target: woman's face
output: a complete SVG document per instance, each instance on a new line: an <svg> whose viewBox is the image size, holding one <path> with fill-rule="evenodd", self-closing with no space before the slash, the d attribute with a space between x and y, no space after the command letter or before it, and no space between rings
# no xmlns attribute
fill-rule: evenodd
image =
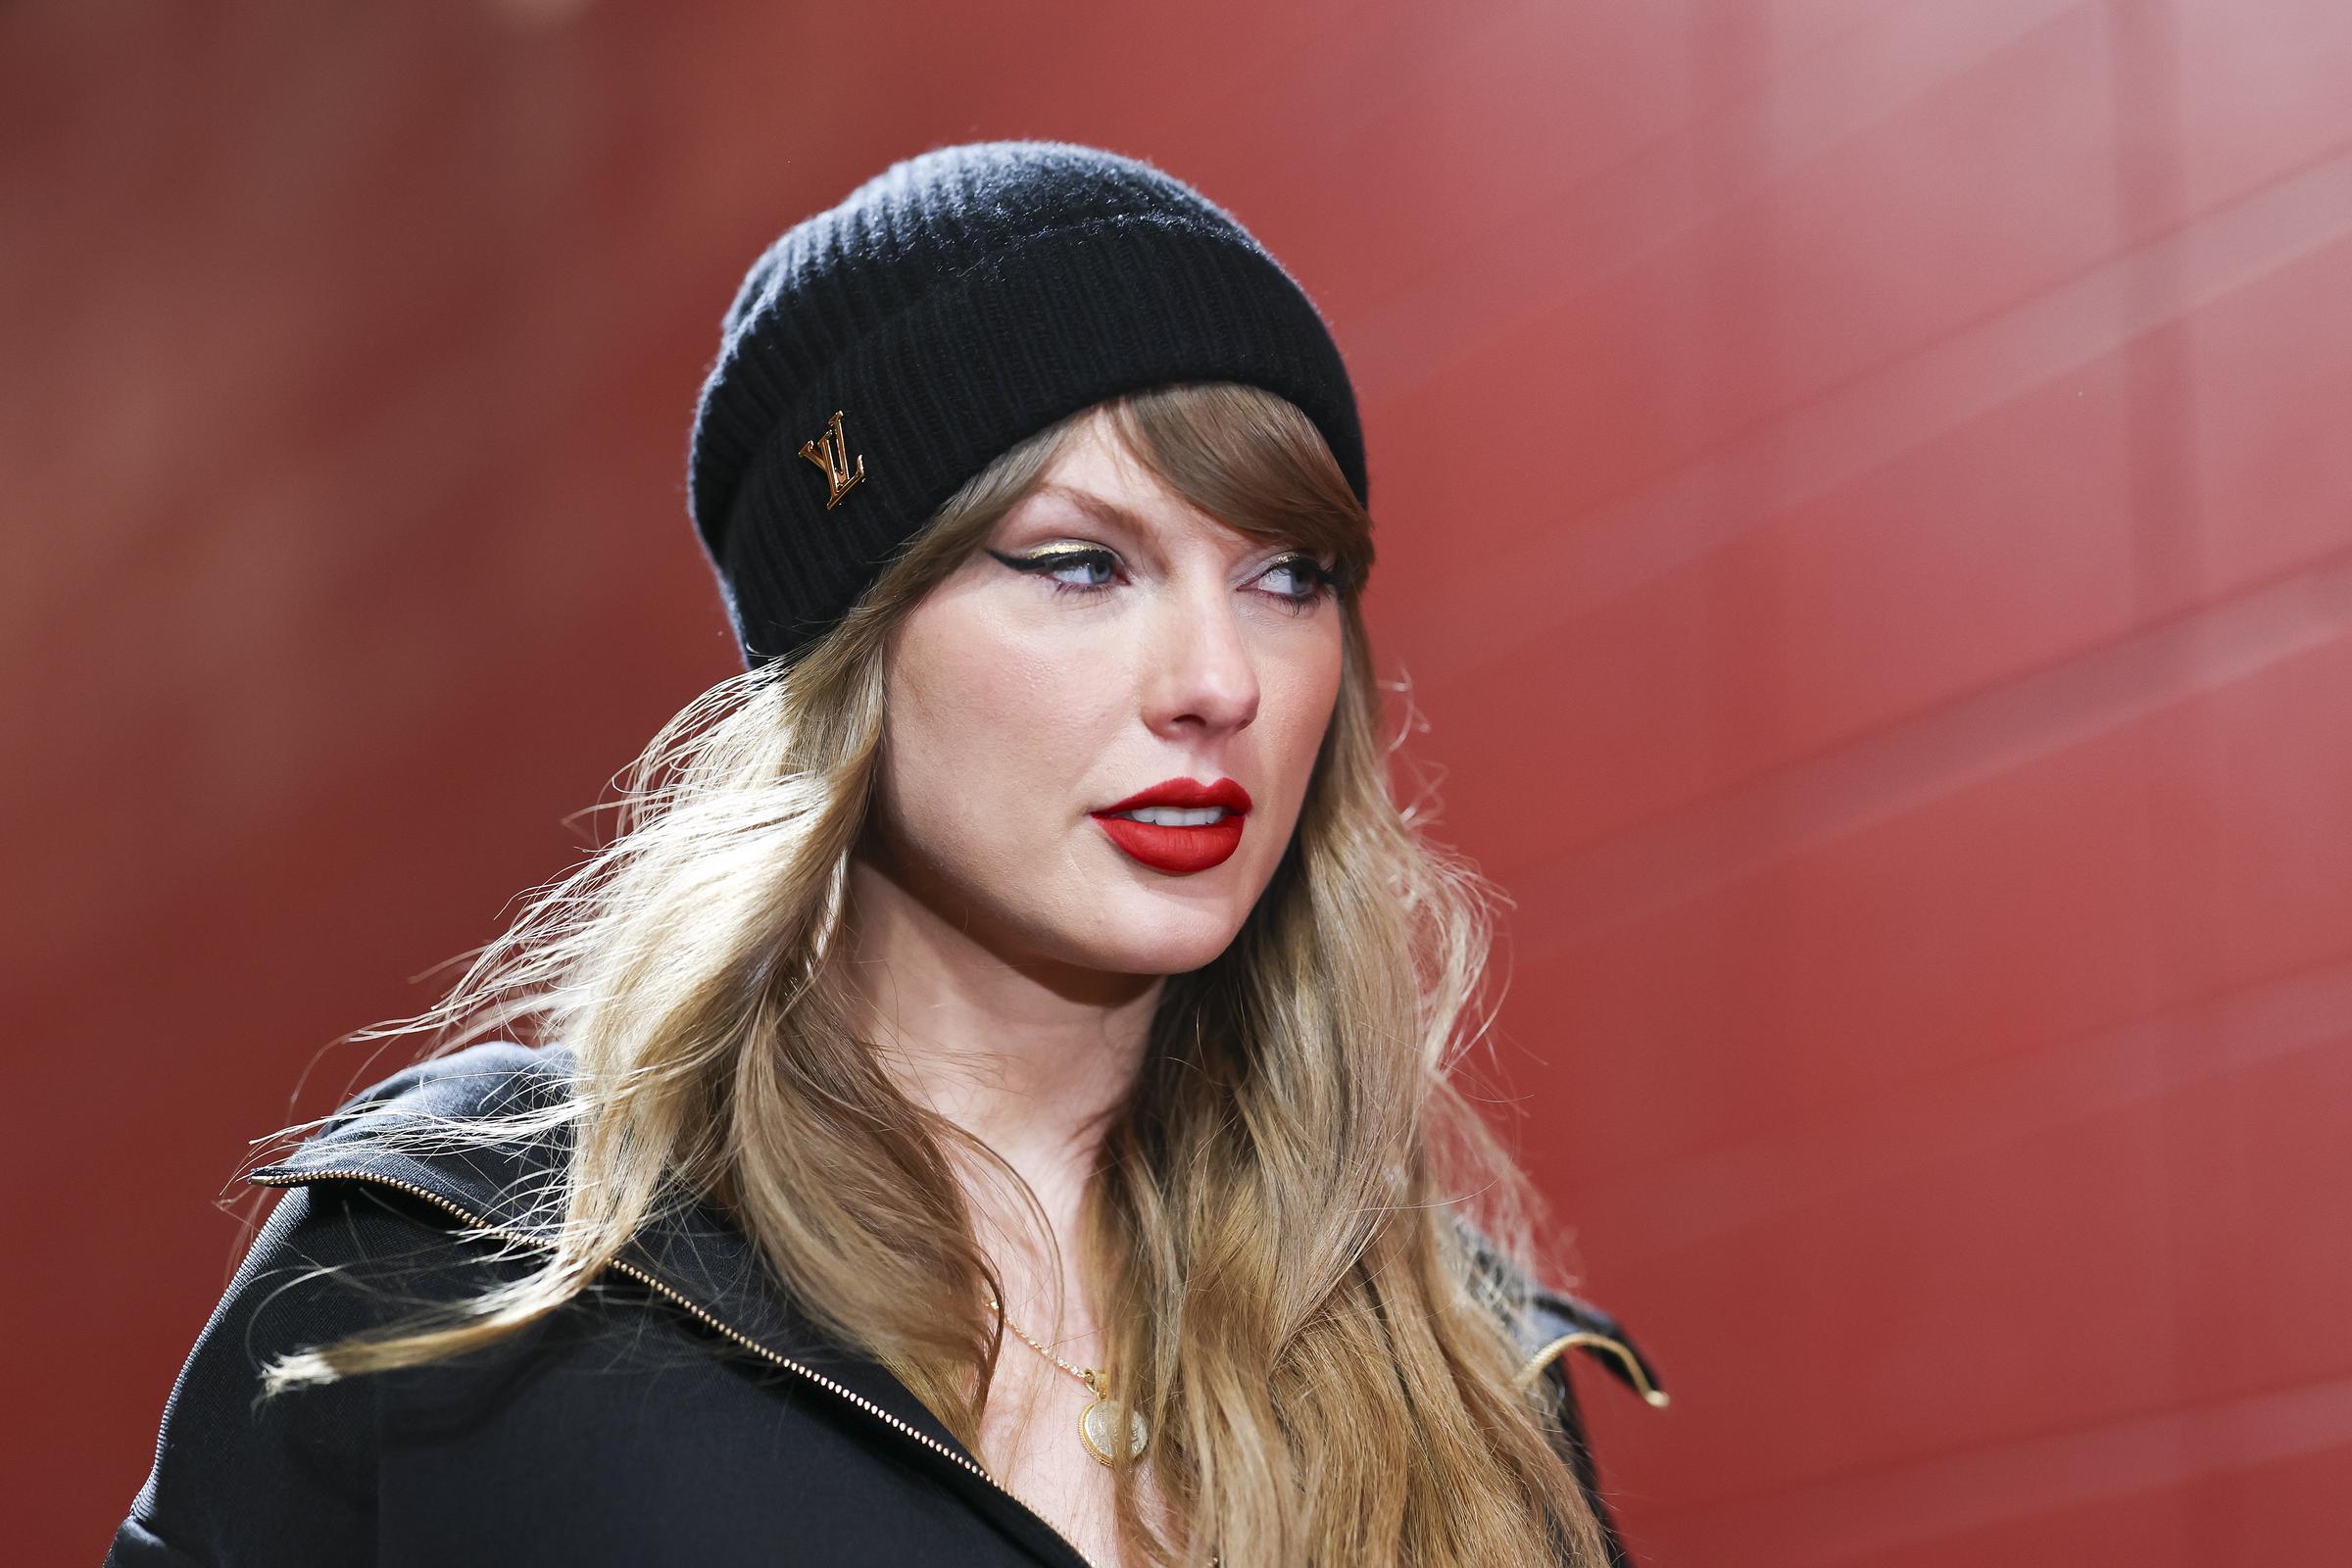
<svg viewBox="0 0 2352 1568"><path fill-rule="evenodd" d="M931 591L899 625L889 671L881 793L875 822L891 879L950 926L1008 961L1062 963L1126 974L1172 974L1201 967L1230 945L1287 848L1336 699L1343 662L1342 606L1311 558L1288 546L1254 540L1195 510L1136 463L1098 414L960 568ZM1113 814L1160 785L1181 796L1188 783L1223 801Z"/></svg>

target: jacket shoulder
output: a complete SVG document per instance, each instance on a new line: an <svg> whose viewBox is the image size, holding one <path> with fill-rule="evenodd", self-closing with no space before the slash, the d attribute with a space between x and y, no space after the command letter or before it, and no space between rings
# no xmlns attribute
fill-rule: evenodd
<svg viewBox="0 0 2352 1568"><path fill-rule="evenodd" d="M1563 1290L1538 1286L1531 1291L1531 1310L1520 1327L1522 1351L1528 1356L1520 1374L1523 1385L1546 1384L1568 1461L1594 1509L1611 1568L1634 1568L1607 1495L1573 1381L1568 1372L1568 1350L1579 1349L1596 1358L1610 1373L1656 1407L1669 1402L1654 1368L1617 1319L1582 1298Z"/></svg>
<svg viewBox="0 0 2352 1568"><path fill-rule="evenodd" d="M498 1115L567 1083L568 1054L502 1041L484 1043L402 1068L351 1097L286 1159L247 1174L258 1185L284 1187L195 1340L167 1397L151 1470L111 1543L108 1564L362 1562L372 1559L377 1444L388 1373L265 1393L263 1369L275 1358L411 1319L422 1308L474 1295L528 1261L461 1232L462 1220L401 1186L443 1192L451 1169L471 1180L498 1152L471 1150L426 1167L432 1182L336 1181L338 1173L401 1170L393 1134L445 1120ZM527 1162L509 1161L486 1176L511 1185Z"/></svg>
<svg viewBox="0 0 2352 1568"><path fill-rule="evenodd" d="M489 1041L411 1064L351 1097L312 1134L280 1158L248 1171L245 1180L263 1186L288 1186L333 1177L366 1176L438 1200L444 1207L474 1221L543 1238L562 1211L562 1181L572 1128L564 1112L571 1097L573 1054L564 1047L530 1048L509 1041Z"/></svg>
<svg viewBox="0 0 2352 1568"><path fill-rule="evenodd" d="M1653 1407L1668 1403L1658 1371L1618 1319L1580 1295L1532 1279L1465 1214L1457 1211L1454 1218L1481 1292L1500 1310L1522 1361L1518 1381L1524 1389L1544 1388L1544 1401L1558 1422L1554 1439L1592 1507L1611 1568L1633 1568L1607 1497L1569 1366L1569 1350L1585 1351Z"/></svg>
<svg viewBox="0 0 2352 1568"><path fill-rule="evenodd" d="M1560 1365L1566 1350L1583 1349L1653 1407L1669 1403L1658 1370L1616 1318L1580 1295L1534 1278L1466 1213L1457 1210L1451 1218L1481 1296L1489 1299L1505 1318L1523 1360L1520 1382L1525 1387Z"/></svg>
<svg viewBox="0 0 2352 1568"><path fill-rule="evenodd" d="M371 1559L381 1378L366 1375L264 1396L263 1369L276 1357L389 1324L432 1301L455 1298L490 1283L483 1247L461 1239L430 1206L373 1187L330 1182L290 1188L278 1199L190 1348L166 1401L151 1470L110 1544L108 1564L360 1562Z"/></svg>
<svg viewBox="0 0 2352 1568"><path fill-rule="evenodd" d="M1569 1349L1583 1350L1654 1408L1670 1403L1657 1368L1619 1320L1586 1298L1562 1289L1539 1286L1532 1293L1532 1311L1522 1330L1522 1348L1528 1359L1521 1378L1529 1382L1557 1365Z"/></svg>
<svg viewBox="0 0 2352 1568"><path fill-rule="evenodd" d="M493 1040L412 1063L349 1097L299 1149L304 1155L318 1155L343 1148L372 1145L398 1133L425 1129L447 1120L479 1120L543 1107L562 1100L569 1087L573 1054L565 1047L527 1047L513 1041Z"/></svg>

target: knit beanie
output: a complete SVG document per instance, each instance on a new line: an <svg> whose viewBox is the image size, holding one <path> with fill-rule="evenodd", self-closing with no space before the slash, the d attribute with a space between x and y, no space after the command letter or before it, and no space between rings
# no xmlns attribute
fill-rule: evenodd
<svg viewBox="0 0 2352 1568"><path fill-rule="evenodd" d="M1362 438L1350 380L1327 325L1300 286L1231 215L1154 165L1093 147L1057 141L1006 140L939 147L900 161L781 235L752 266L723 320L721 347L698 401L688 470L689 511L718 582L746 667L799 657L833 627L946 500L1008 447L1067 415L1123 392L1181 380L1225 379L1255 385L1294 402L1318 427L1359 500L1369 496Z"/></svg>

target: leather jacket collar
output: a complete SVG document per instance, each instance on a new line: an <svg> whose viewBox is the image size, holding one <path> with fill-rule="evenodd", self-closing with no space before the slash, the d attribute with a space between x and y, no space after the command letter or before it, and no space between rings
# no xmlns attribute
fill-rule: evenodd
<svg viewBox="0 0 2352 1568"><path fill-rule="evenodd" d="M543 1137L452 1149L425 1148L412 1131L406 1149L387 1143L384 1135L426 1118L478 1118L550 1102L565 1093L573 1059L569 1048L487 1042L409 1066L353 1098L290 1155L246 1173L255 1185L287 1186L327 1179L366 1181L404 1190L499 1238L546 1249L558 1214L548 1201L566 1151L559 1138ZM736 1345L813 1379L976 1472L980 1466L928 1409L877 1361L830 1343L798 1310L748 1238L709 1203L684 1202L639 1234L612 1266L672 1299ZM1570 1348L1586 1348L1615 1377L1654 1406L1668 1402L1656 1370L1613 1317L1567 1292L1539 1291L1537 1319L1523 1330L1524 1380L1533 1381Z"/></svg>

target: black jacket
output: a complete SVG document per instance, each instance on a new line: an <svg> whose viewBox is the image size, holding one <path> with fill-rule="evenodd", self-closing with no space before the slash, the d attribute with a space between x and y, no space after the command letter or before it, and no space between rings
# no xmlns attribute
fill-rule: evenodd
<svg viewBox="0 0 2352 1568"><path fill-rule="evenodd" d="M546 1231L515 1199L551 1168L550 1148L525 1141L421 1157L386 1150L370 1136L406 1110L475 1116L561 1089L569 1054L497 1041L406 1068L355 1098L291 1156L247 1177L285 1190L187 1357L166 1404L154 1466L105 1560L122 1568L458 1564L938 1564L1084 1567L1068 1541L1004 1489L884 1367L823 1341L806 1325L745 1236L707 1204L647 1230L574 1303L490 1348L451 1361L297 1389L257 1404L259 1363L527 1273ZM1529 1354L1558 1392L1578 1475L1598 1494L1562 1351L1580 1346L1652 1403L1665 1403L1655 1372L1612 1319L1571 1297L1553 1294ZM459 1238L459 1223L490 1225L503 1241Z"/></svg>

